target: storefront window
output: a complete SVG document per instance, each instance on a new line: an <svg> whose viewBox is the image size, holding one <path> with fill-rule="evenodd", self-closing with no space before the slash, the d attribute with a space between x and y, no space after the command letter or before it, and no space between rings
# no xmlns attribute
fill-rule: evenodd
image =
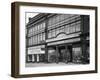
<svg viewBox="0 0 100 80"><path fill-rule="evenodd" d="M89 59L90 57L89 53L90 53L89 47L88 45L86 52L87 52L87 56L86 54L87 58L87 60L91 60Z"/></svg>
<svg viewBox="0 0 100 80"><path fill-rule="evenodd" d="M32 56L32 62L34 62L35 61L34 54Z"/></svg>
<svg viewBox="0 0 100 80"><path fill-rule="evenodd" d="M81 48L80 47L76 47L74 48L73 49L73 62L80 62L81 61L82 51L81 53Z"/></svg>
<svg viewBox="0 0 100 80"><path fill-rule="evenodd" d="M28 55L28 61L31 62L32 62L32 55Z"/></svg>
<svg viewBox="0 0 100 80"><path fill-rule="evenodd" d="M48 61L51 62L55 62L55 57L56 59L55 53L55 49L51 48L49 48L48 51Z"/></svg>

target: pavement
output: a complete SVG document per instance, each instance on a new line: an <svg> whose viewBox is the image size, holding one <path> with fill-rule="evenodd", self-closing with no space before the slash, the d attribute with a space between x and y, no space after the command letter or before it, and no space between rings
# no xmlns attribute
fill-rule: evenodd
<svg viewBox="0 0 100 80"><path fill-rule="evenodd" d="M61 62L57 63L26 63L26 65L24 66L29 67L37 67L50 66L63 66L66 65L64 66L69 65L67 66L74 65L87 65L85 64L80 64L76 63L78 64L72 63L66 63Z"/></svg>

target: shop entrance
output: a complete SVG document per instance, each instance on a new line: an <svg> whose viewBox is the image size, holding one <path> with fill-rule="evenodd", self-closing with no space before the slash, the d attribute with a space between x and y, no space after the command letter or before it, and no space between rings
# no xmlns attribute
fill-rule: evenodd
<svg viewBox="0 0 100 80"><path fill-rule="evenodd" d="M59 62L63 62L64 60L64 55L66 54L65 50L66 52L65 47L66 46L59 46L58 49L59 58Z"/></svg>
<svg viewBox="0 0 100 80"><path fill-rule="evenodd" d="M48 61L51 62L57 62L55 63L64 62L72 62L72 46L71 45L67 45L66 44L62 45L50 46L48 48Z"/></svg>
<svg viewBox="0 0 100 80"><path fill-rule="evenodd" d="M59 58L59 62L72 62L73 61L72 58L73 58L72 51L72 46L70 45L60 45L59 47L58 45L58 50Z"/></svg>

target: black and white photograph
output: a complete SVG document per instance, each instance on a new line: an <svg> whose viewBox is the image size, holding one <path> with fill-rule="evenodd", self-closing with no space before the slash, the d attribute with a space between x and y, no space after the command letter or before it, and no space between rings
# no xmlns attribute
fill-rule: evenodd
<svg viewBox="0 0 100 80"><path fill-rule="evenodd" d="M12 54L12 76L17 77L29 77L48 76L76 74L95 73L97 73L97 7L89 6L68 5L47 4L38 3L16 2L12 4Z"/></svg>
<svg viewBox="0 0 100 80"><path fill-rule="evenodd" d="M27 12L25 13L26 17L25 16L26 24L26 57L26 67L30 67L49 66L69 65L78 65L83 64L85 65L90 63L90 50L89 52L90 44L90 35L89 37L90 32L89 27L90 29L90 16L88 15L70 14L65 14L45 13L41 13Z"/></svg>

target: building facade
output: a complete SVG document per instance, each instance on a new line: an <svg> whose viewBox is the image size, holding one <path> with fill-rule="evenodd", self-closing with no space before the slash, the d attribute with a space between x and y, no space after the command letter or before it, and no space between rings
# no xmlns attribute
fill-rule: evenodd
<svg viewBox="0 0 100 80"><path fill-rule="evenodd" d="M57 63L62 62L69 63L67 62L78 63L89 63L89 29L89 17L88 15L84 15L66 14L50 14L41 13L31 18L29 18L29 21L26 26L26 62L29 63Z"/></svg>

